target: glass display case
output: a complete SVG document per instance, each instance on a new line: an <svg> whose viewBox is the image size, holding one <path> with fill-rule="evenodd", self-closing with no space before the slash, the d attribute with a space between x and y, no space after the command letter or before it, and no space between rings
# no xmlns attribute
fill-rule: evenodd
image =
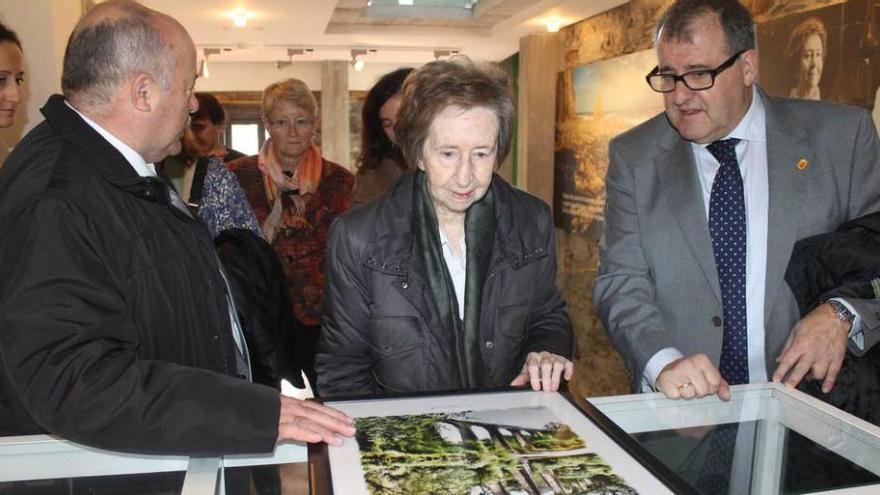
<svg viewBox="0 0 880 495"><path fill-rule="evenodd" d="M816 493L880 493L880 428L841 411L810 396L778 384L769 383L731 387L732 399L727 403L714 396L696 400L668 400L660 393L593 398L588 400L661 462L671 469L698 493L765 494Z"/></svg>
<svg viewBox="0 0 880 495"><path fill-rule="evenodd" d="M85 494L136 494L151 495L168 494L197 495L224 495L229 486L245 486L254 478L258 493L282 493L281 468L292 465L300 465L301 480L294 480L303 488L294 490L284 489L283 493L305 493L308 485L305 479L307 454L305 445L292 443L278 446L273 454L244 456L232 456L201 458L181 456L159 456L119 453L96 449L46 435L0 437L0 495ZM240 493L243 491L229 488L228 493Z"/></svg>
<svg viewBox="0 0 880 495"><path fill-rule="evenodd" d="M674 479L665 481L674 493L750 494L828 493L851 494L880 493L880 428L797 391L774 384L732 386L732 398L727 403L714 397L688 401L672 401L656 393L575 400L592 422L622 449L617 453L613 444L602 446L597 439L603 437L585 427L552 396L515 391L484 397L485 407L472 395L465 403L470 410L487 409L482 415L465 418L485 426L487 414L535 405L548 408L585 440L585 447L598 449L627 481L640 479L627 471L626 454L656 475L668 472ZM0 494L30 495L63 493L212 495L241 492L243 485L258 493L306 493L310 481L306 462L318 465L303 444L284 444L268 455L201 458L128 454L98 450L47 435L0 438ZM512 442L527 446L536 443L534 428L521 427L504 438L519 457L532 456ZM548 487L534 493L554 493L555 480L544 473ZM504 415L494 422L511 422ZM493 439L491 427L485 441ZM409 402L396 400L397 407ZM495 428L503 434L507 428Z"/></svg>

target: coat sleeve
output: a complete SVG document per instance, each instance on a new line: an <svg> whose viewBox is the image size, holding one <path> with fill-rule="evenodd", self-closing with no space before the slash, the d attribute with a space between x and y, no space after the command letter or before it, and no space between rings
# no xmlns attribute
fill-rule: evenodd
<svg viewBox="0 0 880 495"><path fill-rule="evenodd" d="M626 162L616 140L612 140L609 149L610 162L606 182L605 231L600 245L599 270L593 289L593 300L598 315L613 344L624 360L634 390L638 390L648 361L658 352L671 346L671 341L656 301L655 285L649 264L643 252L638 213L634 174L631 164Z"/></svg>
<svg viewBox="0 0 880 495"><path fill-rule="evenodd" d="M868 111L861 111L858 128L853 145L852 170L850 185L849 219L854 219L880 210L880 140L872 119ZM850 349L861 355L880 341L880 299L852 299L846 298L861 318L864 345L860 351L851 345Z"/></svg>
<svg viewBox="0 0 880 495"><path fill-rule="evenodd" d="M325 290L324 295L322 329L316 353L316 371L318 375L318 387L322 397L374 394L378 391L372 373L372 361L369 344L370 299L359 258L356 254L359 250L359 239L349 231L346 224L347 218L343 217L334 222L329 233L325 266Z"/></svg>
<svg viewBox="0 0 880 495"><path fill-rule="evenodd" d="M12 234L0 242L0 352L14 394L36 424L45 430L74 441L106 449L148 453L206 455L272 451L277 435L280 398L274 390L210 371L159 360L141 360L138 348L148 329L137 328L128 311L132 304L107 266L107 252L118 239L99 240L96 228L83 212L63 201L40 199L15 221L4 224Z"/></svg>
<svg viewBox="0 0 880 495"><path fill-rule="evenodd" d="M573 331L567 306L556 283L557 265L555 231L549 208L544 203L538 216L543 237L543 245L546 256L539 261L538 277L533 286L537 292L534 307L529 320L529 327L524 356L531 352L547 351L573 360Z"/></svg>

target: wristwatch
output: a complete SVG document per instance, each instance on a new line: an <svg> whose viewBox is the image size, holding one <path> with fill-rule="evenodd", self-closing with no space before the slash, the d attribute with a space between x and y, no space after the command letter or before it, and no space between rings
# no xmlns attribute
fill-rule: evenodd
<svg viewBox="0 0 880 495"><path fill-rule="evenodd" d="M823 302L830 305L834 313L836 318L841 321L846 322L852 327L855 316L845 305L838 301L833 299L830 299Z"/></svg>

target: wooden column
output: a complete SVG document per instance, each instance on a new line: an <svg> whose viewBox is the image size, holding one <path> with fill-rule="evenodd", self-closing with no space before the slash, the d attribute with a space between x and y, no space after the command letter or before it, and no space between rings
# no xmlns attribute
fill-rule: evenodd
<svg viewBox="0 0 880 495"><path fill-rule="evenodd" d="M353 170L355 165L351 163L350 150L349 105L349 86L348 75L349 63L342 61L323 61L321 65L321 143L323 157Z"/></svg>
<svg viewBox="0 0 880 495"><path fill-rule="evenodd" d="M541 33L520 38L518 117L518 172L517 183L520 188L534 194L552 206L553 182L553 167L555 132L555 115L556 83L557 74L562 66L562 54L560 38L557 33Z"/></svg>

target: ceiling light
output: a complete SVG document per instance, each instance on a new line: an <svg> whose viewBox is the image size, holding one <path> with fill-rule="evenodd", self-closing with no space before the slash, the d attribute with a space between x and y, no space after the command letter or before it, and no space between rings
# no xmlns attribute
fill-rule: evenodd
<svg viewBox="0 0 880 495"><path fill-rule="evenodd" d="M351 56L352 58L350 63L356 72L361 72L366 64L362 58L368 54L368 50L364 49L351 49ZM371 50L374 52L376 50Z"/></svg>
<svg viewBox="0 0 880 495"><path fill-rule="evenodd" d="M557 32L560 30L562 22L559 18L552 17L545 20L545 24L548 32Z"/></svg>
<svg viewBox="0 0 880 495"><path fill-rule="evenodd" d="M233 21L233 25L240 28L246 27L249 19L255 17L255 13L242 9L238 9L229 13L229 15Z"/></svg>
<svg viewBox="0 0 880 495"><path fill-rule="evenodd" d="M433 55L435 60L447 59L448 58L459 53L459 50L437 49L439 50L434 50Z"/></svg>
<svg viewBox="0 0 880 495"><path fill-rule="evenodd" d="M203 57L200 63L199 68L197 73L199 77L206 78L204 79L210 78L210 72L208 64L209 56L214 55L221 53L221 50L217 48L204 48L203 51Z"/></svg>

